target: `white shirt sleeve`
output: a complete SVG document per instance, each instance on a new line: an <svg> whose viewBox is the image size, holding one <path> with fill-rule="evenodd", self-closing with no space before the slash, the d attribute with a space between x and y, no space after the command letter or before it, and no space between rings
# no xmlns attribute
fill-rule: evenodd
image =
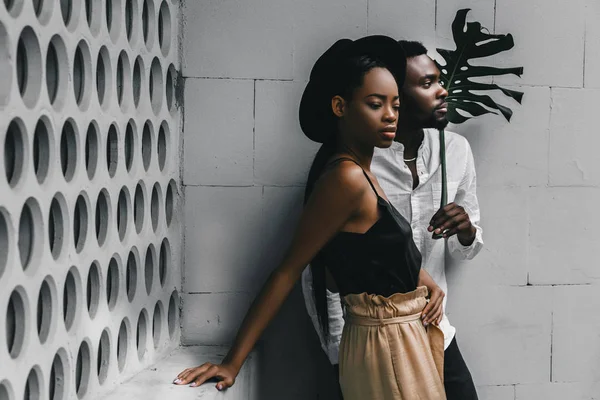
<svg viewBox="0 0 600 400"><path fill-rule="evenodd" d="M329 329L329 340L325 341L321 330L313 295L312 288L312 273L308 265L303 272L301 280L302 284L302 290L306 308L320 341L322 349L327 355L332 365L339 364L339 349L344 323L343 314L340 297L338 293L333 293L326 289L328 313Z"/></svg>
<svg viewBox="0 0 600 400"><path fill-rule="evenodd" d="M476 229L476 235L472 244L468 246L462 245L458 239L457 235L450 237L447 242L449 252L452 257L459 259L471 259L477 255L483 246L482 229L479 225L480 221L480 212L479 205L476 193L476 175L473 155L469 143L465 139L466 149L466 165L462 180L460 182L454 202L463 207L468 214L472 224Z"/></svg>

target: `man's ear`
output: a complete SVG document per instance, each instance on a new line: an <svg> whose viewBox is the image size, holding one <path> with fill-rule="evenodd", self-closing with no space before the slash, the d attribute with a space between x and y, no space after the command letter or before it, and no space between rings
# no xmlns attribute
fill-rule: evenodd
<svg viewBox="0 0 600 400"><path fill-rule="evenodd" d="M332 111L339 119L339 117L343 117L345 113L346 103L344 99L341 96L337 95L332 98L331 103Z"/></svg>

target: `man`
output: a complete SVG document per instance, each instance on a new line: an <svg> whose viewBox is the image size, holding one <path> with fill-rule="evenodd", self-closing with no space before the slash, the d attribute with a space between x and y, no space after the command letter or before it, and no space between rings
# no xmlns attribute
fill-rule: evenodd
<svg viewBox="0 0 600 400"><path fill-rule="evenodd" d="M390 201L407 220L411 222L414 240L423 257L422 267L426 269L443 291L447 294L447 285L445 273L445 241L451 256L460 259L471 259L479 252L483 245L481 228L477 225L480 217L476 189L476 178L472 153L467 140L462 136L446 131L447 184L449 204L440 209L442 175L440 163L439 129L445 128L448 123L446 119L447 106L445 99L448 93L440 84L440 72L433 61L428 57L426 48L419 42L400 41L407 55L407 69L406 80L402 90L402 105L395 142L389 149L375 149L371 168ZM471 375L463 359L455 339L455 329L444 314L439 326L444 333L445 344L444 371L444 384L448 400L469 400L478 399ZM307 308L325 351L333 364L337 366L339 344L344 323L339 294L327 291L329 317L329 342L325 342L321 333L312 292L312 279L310 268L306 268L302 278L303 292ZM433 234L442 234L445 239L433 239Z"/></svg>

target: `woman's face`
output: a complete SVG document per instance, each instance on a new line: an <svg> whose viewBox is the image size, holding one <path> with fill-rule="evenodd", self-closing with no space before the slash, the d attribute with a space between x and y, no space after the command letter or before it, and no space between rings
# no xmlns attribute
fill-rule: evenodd
<svg viewBox="0 0 600 400"><path fill-rule="evenodd" d="M396 81L390 71L384 68L373 68L365 74L362 85L353 91L353 95L350 101L341 99L343 104L338 104L340 113L335 111L336 105L334 101L334 111L340 118L340 132L354 142L376 147L390 147L395 137L400 106L399 91Z"/></svg>

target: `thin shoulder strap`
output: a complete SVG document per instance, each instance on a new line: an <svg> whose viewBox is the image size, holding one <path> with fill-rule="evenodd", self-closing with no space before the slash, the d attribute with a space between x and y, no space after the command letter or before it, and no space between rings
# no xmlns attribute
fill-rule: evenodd
<svg viewBox="0 0 600 400"><path fill-rule="evenodd" d="M349 157L340 157L330 162L330 165L336 164L342 161L350 161L354 163L360 167L365 177L369 183L372 189L378 198L380 197L374 185L366 172L358 162L353 159Z"/></svg>

